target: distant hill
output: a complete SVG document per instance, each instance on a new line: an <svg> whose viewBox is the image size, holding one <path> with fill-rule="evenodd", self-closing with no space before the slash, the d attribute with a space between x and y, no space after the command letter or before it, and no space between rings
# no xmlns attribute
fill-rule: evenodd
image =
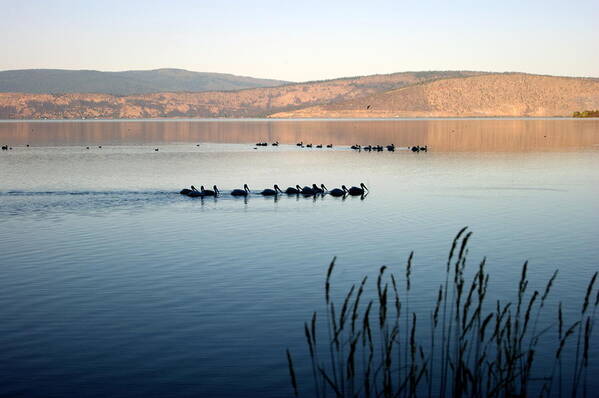
<svg viewBox="0 0 599 398"><path fill-rule="evenodd" d="M546 76L517 73L503 73L454 78L432 81L346 101L310 107L293 111L275 113L270 117L300 117L304 118L327 117L333 118L354 117L489 117L493 116L506 117L512 116L516 117L569 116L582 109L599 109L599 79Z"/></svg>
<svg viewBox="0 0 599 398"><path fill-rule="evenodd" d="M276 87L247 89L238 91L186 92L165 92L119 96L104 94L76 93L59 94L9 93L0 93L0 119L48 118L53 119L98 118L212 117L263 117L273 113L292 110L317 105L341 102L416 84L442 79L478 75L482 72L446 71L431 72L409 72L338 79L285 85Z"/></svg>
<svg viewBox="0 0 599 398"><path fill-rule="evenodd" d="M195 72L179 69L162 69L142 71L105 72L89 70L31 69L29 70L18 70L0 71L0 92L43 93L96 93L122 95L142 94L160 92L186 92L227 91L251 88L279 86L290 82L239 76L228 74Z"/></svg>

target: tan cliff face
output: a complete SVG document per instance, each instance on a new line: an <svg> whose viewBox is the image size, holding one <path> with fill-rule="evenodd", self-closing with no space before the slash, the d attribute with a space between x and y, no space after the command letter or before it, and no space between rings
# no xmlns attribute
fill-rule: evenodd
<svg viewBox="0 0 599 398"><path fill-rule="evenodd" d="M44 94L0 93L0 119L26 119L133 118L186 117L194 118L237 117L317 118L435 117L515 117L569 116L576 111L599 108L599 79L574 78L518 74L483 74L475 72L409 72L387 75L379 75L228 92L174 93L158 93L123 96L104 94Z"/></svg>
<svg viewBox="0 0 599 398"><path fill-rule="evenodd" d="M146 118L169 117L262 117L272 113L317 105L350 100L422 82L449 77L474 75L480 72L407 72L387 75L379 75L297 84L268 88L260 88L229 92L169 93L158 93L122 96L83 93L51 94L0 93L0 119L36 119L40 118L59 119L90 118Z"/></svg>
<svg viewBox="0 0 599 398"><path fill-rule="evenodd" d="M330 117L334 118L351 117L486 117L497 116L502 117L517 116L532 117L571 116L574 111L599 108L599 79L574 78L518 74L492 74L462 78L445 79L406 87L357 99L274 114L270 117Z"/></svg>

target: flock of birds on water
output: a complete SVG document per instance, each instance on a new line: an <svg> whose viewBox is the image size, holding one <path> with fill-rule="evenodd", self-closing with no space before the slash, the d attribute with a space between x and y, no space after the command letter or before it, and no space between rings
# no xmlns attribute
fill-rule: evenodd
<svg viewBox="0 0 599 398"><path fill-rule="evenodd" d="M371 152L369 151L379 152L383 152L385 149L390 152L394 152L396 148L395 144L385 145L387 146L379 145L366 145L364 146L357 144L350 147L353 150ZM301 142L296 143L296 146L302 148L323 148L322 144L313 145L312 143L305 144L302 140ZM407 148L413 152L428 152L428 145L424 146L412 146ZM259 142L255 144L255 150L258 147L265 147L269 145L268 142ZM270 144L270 145L276 147L279 146L279 142L277 141ZM333 144L328 144L325 148L333 148Z"/></svg>
<svg viewBox="0 0 599 398"><path fill-rule="evenodd" d="M259 195L265 196L292 195L301 195L307 197L321 195L330 195L334 197L344 197L348 195L365 197L369 190L362 182L359 187L354 185L349 189L344 185L339 188L328 190L324 184L312 184L312 187L308 186L301 187L297 185L294 187L288 187L285 191L281 190L276 183L272 188L265 189L259 192ZM215 184L212 189L206 189L202 186L198 189L192 185L190 189L186 188L180 191L180 194L192 197L217 197L222 194ZM245 183L242 189L235 189L230 192L230 196L241 197L246 197L253 193Z"/></svg>
<svg viewBox="0 0 599 398"><path fill-rule="evenodd" d="M355 150L359 152L363 151L370 152L372 151L377 152L383 152L385 149L390 152L394 152L396 148L394 144L384 146L380 145L370 145L364 146L358 144L350 146L350 149ZM428 152L428 145L425 146L412 146L407 148L413 152ZM296 144L297 147L306 148L323 148L322 144L313 145L312 143L306 144L305 145L303 141ZM261 147L265 147L269 145L267 142L258 142L254 148L255 149L260 146ZM12 150L13 147L6 145L2 145L1 148L3 150ZM280 142L276 141L270 144L270 145L274 147L278 147ZM333 148L333 144L328 144L325 148ZM154 148L155 153L159 151L159 148ZM86 149L89 150L91 146L87 146ZM98 147L100 149L103 147L99 144ZM28 143L26 146L27 147L31 146ZM195 146L199 147L200 143Z"/></svg>

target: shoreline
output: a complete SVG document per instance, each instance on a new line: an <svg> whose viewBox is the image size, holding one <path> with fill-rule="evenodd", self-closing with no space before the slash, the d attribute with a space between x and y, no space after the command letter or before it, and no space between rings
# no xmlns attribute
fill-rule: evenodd
<svg viewBox="0 0 599 398"><path fill-rule="evenodd" d="M579 120L599 120L599 117L546 116L465 116L461 117L457 116L452 117L449 116L445 117L378 117L368 118L364 117L322 118L317 117L311 118L307 117L303 118L273 118L269 117L255 118L158 118L106 118L90 119L86 118L78 119L0 119L0 123L25 122L31 123L54 122L272 122L284 122L288 121L297 122L363 122L370 121L374 122L381 121L435 121L452 120L456 121L479 120Z"/></svg>

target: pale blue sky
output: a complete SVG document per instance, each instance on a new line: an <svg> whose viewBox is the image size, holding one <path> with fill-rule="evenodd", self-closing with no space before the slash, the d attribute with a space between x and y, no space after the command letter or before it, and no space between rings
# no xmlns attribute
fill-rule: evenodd
<svg viewBox="0 0 599 398"><path fill-rule="evenodd" d="M599 77L599 1L492 1L352 1L285 1L172 0L168 1L109 0L95 1L69 0L0 0L0 69L55 68L111 70L146 69L169 67L299 81L413 70L463 70L518 71L534 73Z"/></svg>

